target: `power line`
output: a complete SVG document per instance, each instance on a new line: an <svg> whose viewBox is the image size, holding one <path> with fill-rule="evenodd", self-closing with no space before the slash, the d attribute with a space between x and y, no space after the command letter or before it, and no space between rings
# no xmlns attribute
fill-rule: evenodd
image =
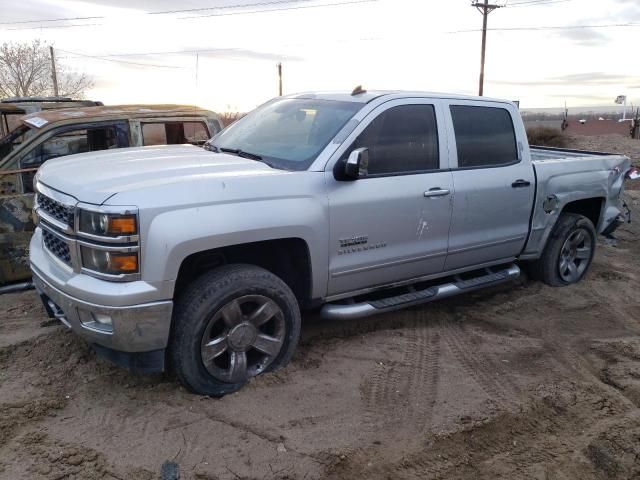
<svg viewBox="0 0 640 480"><path fill-rule="evenodd" d="M101 16L91 16L89 17L72 17L52 19L32 20L24 21L20 21L0 22L0 25L27 24L34 23L41 23L63 21L69 21L86 20L103 19L107 17Z"/></svg>
<svg viewBox="0 0 640 480"><path fill-rule="evenodd" d="M515 3L505 5L505 7L511 8L524 7L534 7L540 5L548 5L550 4L565 3L573 0L544 0L537 2L529 2Z"/></svg>
<svg viewBox="0 0 640 480"><path fill-rule="evenodd" d="M153 12L148 12L149 15L174 14L179 13L191 13L199 11L219 10L237 8L260 7L265 6L285 4L298 3L317 1L318 0L273 0L271 1L261 2L249 4L223 5L225 6L208 7L187 9L172 10Z"/></svg>
<svg viewBox="0 0 640 480"><path fill-rule="evenodd" d="M101 56L85 54L77 52L73 52L68 50L57 48L58 51L64 52L68 54L74 55L85 58L89 58L98 60L114 62L132 65L148 67L162 68L177 69L182 69L186 67L164 65L145 63L131 62L129 61L106 58L105 56Z"/></svg>
<svg viewBox="0 0 640 480"><path fill-rule="evenodd" d="M286 7L275 9L268 9L248 11L235 12L211 14L181 17L176 20L200 19L201 18L216 17L238 15L243 15L261 13L281 11L297 10L315 8L334 6L342 6L355 4L370 3L376 2L379 0L354 0L350 1L344 1L330 4L306 5Z"/></svg>
<svg viewBox="0 0 640 480"><path fill-rule="evenodd" d="M82 24L60 25L44 26L32 27L28 27L10 28L4 29L5 31L28 30L52 29L65 28L85 27L94 26L101 26L104 24L98 23L92 23L90 24Z"/></svg>
<svg viewBox="0 0 640 480"><path fill-rule="evenodd" d="M195 8L148 12L144 12L144 15L163 15L185 13L193 13L199 11L222 10L254 7L273 6L291 4L296 4L312 2L318 0L272 0L260 2L240 4L235 4L212 7ZM88 16L86 17L64 17L52 19L14 21L4 22L0 22L0 25L10 25L33 24L47 23L67 21L72 21L106 19L110 17L106 16ZM315 8L337 6L359 3L373 2L379 0L360 0L358 1L345 1L328 4L323 4L304 6L307 8ZM245 12L241 11L225 13L220 15L236 15L265 12L270 11L277 11L304 8L302 5L298 7L288 7L267 9L256 11ZM46 28L61 28L78 27L100 25L98 24L77 24L73 25L44 27L29 27L10 29L6 30L24 30ZM220 16L219 15L202 15L202 17L211 16ZM183 18L197 18L201 16L185 17Z"/></svg>
<svg viewBox="0 0 640 480"><path fill-rule="evenodd" d="M553 30L589 29L590 28L609 28L640 27L640 23L623 23L621 24L608 24L586 25L547 26L516 27L510 27L488 28L487 31L530 31ZM466 30L462 30L443 32L448 34L469 33L483 31L480 29L468 29Z"/></svg>
<svg viewBox="0 0 640 480"><path fill-rule="evenodd" d="M505 6L513 7L514 6L543 4L550 3L562 3L567 2L573 0L529 0L525 1L517 2L506 5Z"/></svg>

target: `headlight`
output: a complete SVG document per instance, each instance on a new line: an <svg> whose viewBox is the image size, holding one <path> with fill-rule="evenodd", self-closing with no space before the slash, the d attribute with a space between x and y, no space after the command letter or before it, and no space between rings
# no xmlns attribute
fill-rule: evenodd
<svg viewBox="0 0 640 480"><path fill-rule="evenodd" d="M129 274L138 273L138 256L137 252L119 252L96 249L81 245L82 266L92 271L104 274L112 275Z"/></svg>
<svg viewBox="0 0 640 480"><path fill-rule="evenodd" d="M92 235L106 237L113 237L137 235L137 219L135 214L125 214L127 215L95 212L84 210L80 210L79 227L80 232Z"/></svg>

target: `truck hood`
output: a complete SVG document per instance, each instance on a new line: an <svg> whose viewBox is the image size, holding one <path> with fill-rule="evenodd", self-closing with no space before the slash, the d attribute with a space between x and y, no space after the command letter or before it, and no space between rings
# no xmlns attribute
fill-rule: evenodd
<svg viewBox="0 0 640 480"><path fill-rule="evenodd" d="M229 177L277 174L279 172L260 162L222 153L215 153L190 145L144 147L85 153L48 161L38 171L37 180L49 187L72 196L82 202L100 205L116 194L126 192L132 192L165 185L193 182L204 177Z"/></svg>

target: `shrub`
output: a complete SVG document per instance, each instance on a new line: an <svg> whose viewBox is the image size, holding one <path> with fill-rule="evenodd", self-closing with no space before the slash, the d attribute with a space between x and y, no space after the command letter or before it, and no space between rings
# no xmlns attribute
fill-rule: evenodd
<svg viewBox="0 0 640 480"><path fill-rule="evenodd" d="M526 130L529 143L531 145L554 147L563 148L567 147L568 143L567 137L560 131L556 129L548 127L533 127Z"/></svg>
<svg viewBox="0 0 640 480"><path fill-rule="evenodd" d="M243 117L246 113L236 112L225 112L220 115L221 116L221 120L223 124L223 128L238 120Z"/></svg>

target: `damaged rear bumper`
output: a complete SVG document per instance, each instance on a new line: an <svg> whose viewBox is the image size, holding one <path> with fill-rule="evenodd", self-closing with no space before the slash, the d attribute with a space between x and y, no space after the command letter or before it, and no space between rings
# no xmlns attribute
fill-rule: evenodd
<svg viewBox="0 0 640 480"><path fill-rule="evenodd" d="M626 223L631 223L631 211L626 202L623 199L620 206L620 214L610 222L608 226L600 233L606 237L610 237L620 226Z"/></svg>

